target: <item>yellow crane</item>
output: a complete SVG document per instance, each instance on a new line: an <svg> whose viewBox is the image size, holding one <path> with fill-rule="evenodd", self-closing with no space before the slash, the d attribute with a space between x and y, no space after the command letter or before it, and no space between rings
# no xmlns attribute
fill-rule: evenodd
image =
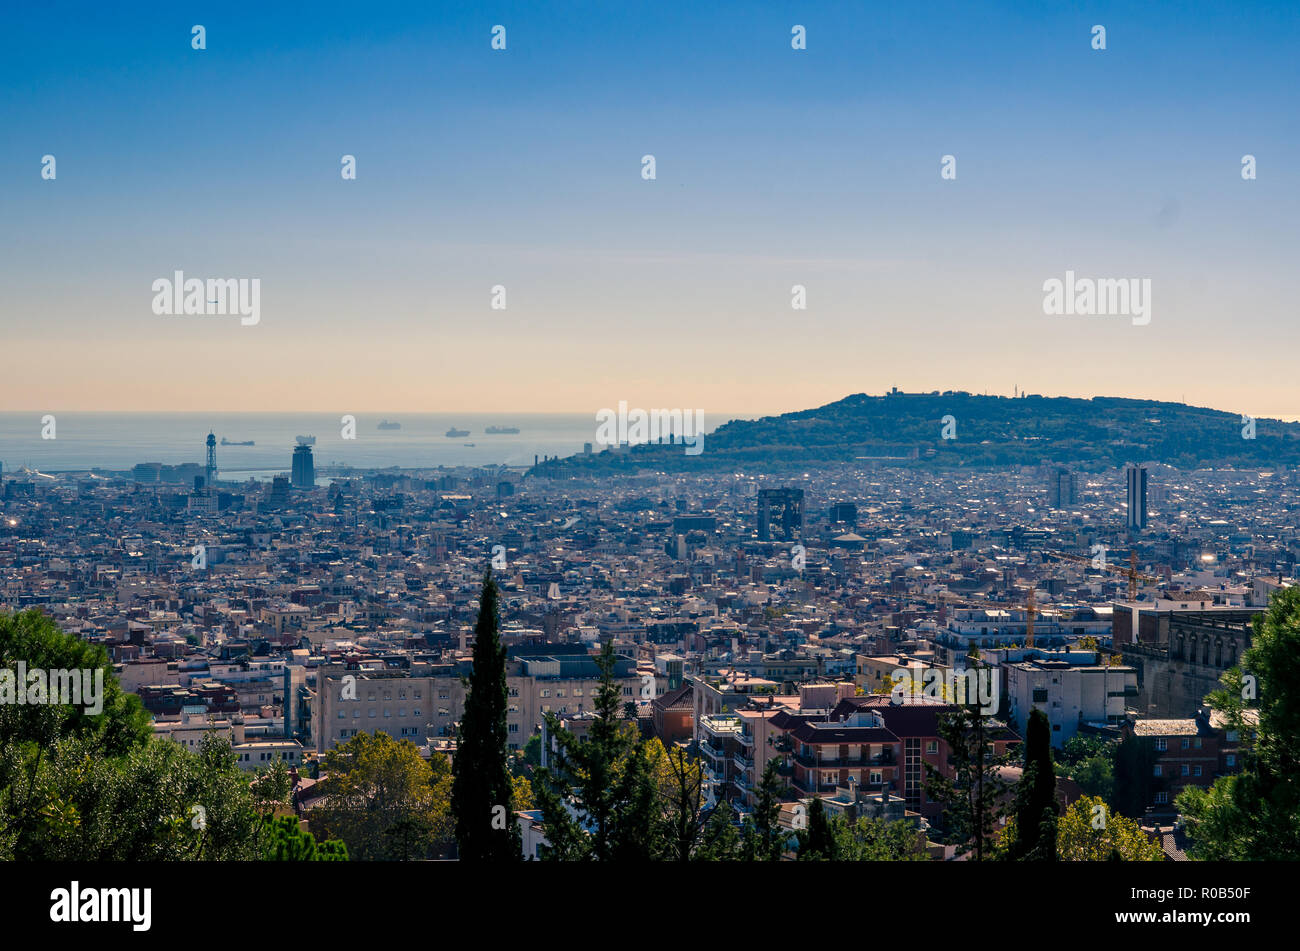
<svg viewBox="0 0 1300 951"><path fill-rule="evenodd" d="M1065 552L1042 550L1043 555L1077 562L1085 564L1093 570L1116 573L1127 575L1129 583L1129 601L1135 601L1137 593L1137 581L1152 583L1161 580L1157 577L1137 571L1137 558L1135 550L1129 550L1129 564L1127 568L1113 565L1108 562L1097 564L1095 559L1088 557Z"/></svg>
<svg viewBox="0 0 1300 951"><path fill-rule="evenodd" d="M1035 601L1035 590L1031 584L1026 590L1025 602L1023 604L980 601L947 592L940 592L937 597L941 601L965 601L965 606L998 610L1023 610L1026 614L1026 647L1034 647L1034 631L1035 617L1042 612ZM1063 620L1072 616L1071 612L1060 612L1060 616Z"/></svg>

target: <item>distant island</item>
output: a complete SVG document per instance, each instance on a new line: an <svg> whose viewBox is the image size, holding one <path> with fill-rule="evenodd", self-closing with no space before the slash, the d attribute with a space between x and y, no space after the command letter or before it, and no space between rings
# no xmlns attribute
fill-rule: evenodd
<svg viewBox="0 0 1300 951"><path fill-rule="evenodd" d="M751 420L732 420L704 436L702 453L686 456L682 444L646 444L549 460L530 469L533 474L562 477L623 471L703 471L745 467L756 470L790 470L809 465L863 462L926 468L1071 463L1096 470L1136 462L1162 463L1185 469L1218 467L1264 468L1300 464L1300 424L1270 419L1254 419L1254 438L1242 437L1249 430L1241 414L1170 402L1112 397L983 396L959 391L908 393L895 390L880 396L856 394L818 408ZM951 438L943 439L946 417L951 417Z"/></svg>

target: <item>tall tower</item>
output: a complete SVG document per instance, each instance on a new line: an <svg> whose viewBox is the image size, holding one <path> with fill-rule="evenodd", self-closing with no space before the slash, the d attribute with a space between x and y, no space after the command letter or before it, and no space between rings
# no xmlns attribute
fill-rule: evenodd
<svg viewBox="0 0 1300 951"><path fill-rule="evenodd" d="M313 457L311 446L304 437L300 437L293 453L291 472L291 485L297 489L305 489L309 490L315 487L315 478Z"/></svg>
<svg viewBox="0 0 1300 951"><path fill-rule="evenodd" d="M215 479L217 470L215 452L216 442L214 434L210 431L206 440L206 466L204 486L207 494L215 494Z"/></svg>
<svg viewBox="0 0 1300 951"><path fill-rule="evenodd" d="M1129 531L1139 531L1147 528L1147 468L1138 466L1129 466L1126 471L1127 481L1127 527Z"/></svg>

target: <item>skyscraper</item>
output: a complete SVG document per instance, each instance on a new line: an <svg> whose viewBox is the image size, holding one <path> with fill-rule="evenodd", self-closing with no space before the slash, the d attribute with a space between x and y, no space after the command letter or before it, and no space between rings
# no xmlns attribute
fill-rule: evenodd
<svg viewBox="0 0 1300 951"><path fill-rule="evenodd" d="M301 440L294 450L292 459L291 484L295 489L311 489L315 487L315 477L312 447Z"/></svg>
<svg viewBox="0 0 1300 951"><path fill-rule="evenodd" d="M801 536L804 525L803 510L805 493L803 489L789 488L763 489L758 492L757 505L758 536L760 540L767 541L772 539L774 520L782 539L793 540Z"/></svg>
<svg viewBox="0 0 1300 951"><path fill-rule="evenodd" d="M1147 528L1147 468L1137 466L1128 466L1127 471L1127 527L1129 531L1137 531Z"/></svg>
<svg viewBox="0 0 1300 951"><path fill-rule="evenodd" d="M1058 466L1049 469L1047 482L1048 500L1049 506L1053 508L1064 508L1078 504L1078 476L1067 468Z"/></svg>
<svg viewBox="0 0 1300 951"><path fill-rule="evenodd" d="M288 506L289 490L289 481L282 476L275 476L272 481L271 491L269 497L269 506L273 509L279 509Z"/></svg>

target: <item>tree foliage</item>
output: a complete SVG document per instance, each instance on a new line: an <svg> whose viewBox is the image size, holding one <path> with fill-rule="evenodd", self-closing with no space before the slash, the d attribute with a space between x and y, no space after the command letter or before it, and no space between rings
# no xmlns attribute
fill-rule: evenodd
<svg viewBox="0 0 1300 951"><path fill-rule="evenodd" d="M343 840L353 860L430 858L444 854L452 838L452 822L449 809L451 770L446 756L435 752L426 764L415 745L407 740L397 741L383 732L374 734L360 733L325 754L320 787L325 801L311 811L311 827L319 837Z"/></svg>
<svg viewBox="0 0 1300 951"><path fill-rule="evenodd" d="M521 859L520 830L512 811L515 797L509 767L507 705L506 649L499 637L498 589L489 569L483 583L475 635L472 672L468 681L464 712L457 733L457 748L453 763L452 808L459 857L465 861L511 862Z"/></svg>

